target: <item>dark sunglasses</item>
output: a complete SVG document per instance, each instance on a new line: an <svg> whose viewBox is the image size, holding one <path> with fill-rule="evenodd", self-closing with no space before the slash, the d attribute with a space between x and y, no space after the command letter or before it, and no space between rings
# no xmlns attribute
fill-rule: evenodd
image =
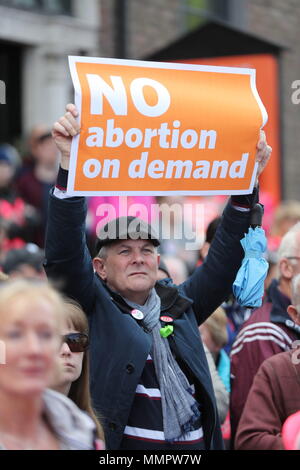
<svg viewBox="0 0 300 470"><path fill-rule="evenodd" d="M69 333L71 334L63 335L62 340L63 338L63 343L67 343L68 346L71 352L83 352L88 348L89 344L89 339L87 334L83 333Z"/></svg>

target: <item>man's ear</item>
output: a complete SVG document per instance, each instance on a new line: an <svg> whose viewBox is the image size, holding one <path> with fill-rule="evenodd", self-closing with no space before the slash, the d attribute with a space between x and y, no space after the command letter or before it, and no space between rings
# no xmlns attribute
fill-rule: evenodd
<svg viewBox="0 0 300 470"><path fill-rule="evenodd" d="M287 311L289 315L294 322L295 324L300 325L300 320L298 312L295 306L293 305L289 305L287 309Z"/></svg>
<svg viewBox="0 0 300 470"><path fill-rule="evenodd" d="M285 258L284 258L280 260L279 265L280 275L284 277L285 279L290 280L291 280L294 274L293 271L293 267L291 263Z"/></svg>
<svg viewBox="0 0 300 470"><path fill-rule="evenodd" d="M157 256L157 266L159 266L160 262L161 255L158 253Z"/></svg>
<svg viewBox="0 0 300 470"><path fill-rule="evenodd" d="M99 275L101 279L105 281L107 277L106 272L106 264L104 259L103 258L95 257L93 260L93 267L95 272Z"/></svg>

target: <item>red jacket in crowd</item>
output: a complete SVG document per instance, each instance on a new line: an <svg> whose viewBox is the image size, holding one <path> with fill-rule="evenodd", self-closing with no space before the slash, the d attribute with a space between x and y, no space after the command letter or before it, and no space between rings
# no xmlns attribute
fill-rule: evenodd
<svg viewBox="0 0 300 470"><path fill-rule="evenodd" d="M282 427L287 417L291 415L300 409L300 349L289 351L279 354L268 359L262 364L255 378L242 414L236 435L235 448L239 450L283 450L284 448L282 437Z"/></svg>
<svg viewBox="0 0 300 470"><path fill-rule="evenodd" d="M231 390L230 405L231 435L233 443L239 421L251 387L255 376L260 366L264 360L274 355L291 349L293 341L300 339L300 327L294 324L287 312L287 307L291 303L289 298L282 294L278 288L278 280L273 280L268 290L266 301L263 306L256 310L244 324L237 337L232 347L231 354Z"/></svg>

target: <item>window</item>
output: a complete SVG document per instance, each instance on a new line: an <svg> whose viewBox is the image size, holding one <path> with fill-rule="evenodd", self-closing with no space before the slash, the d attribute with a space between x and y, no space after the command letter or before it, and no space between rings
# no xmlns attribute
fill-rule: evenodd
<svg viewBox="0 0 300 470"><path fill-rule="evenodd" d="M27 10L48 14L65 15L72 15L72 0L0 0L0 5Z"/></svg>
<svg viewBox="0 0 300 470"><path fill-rule="evenodd" d="M228 19L228 12L229 8L228 4L228 0L182 0L182 4L185 18L185 28L189 30L194 29L206 20L215 18L224 20Z"/></svg>

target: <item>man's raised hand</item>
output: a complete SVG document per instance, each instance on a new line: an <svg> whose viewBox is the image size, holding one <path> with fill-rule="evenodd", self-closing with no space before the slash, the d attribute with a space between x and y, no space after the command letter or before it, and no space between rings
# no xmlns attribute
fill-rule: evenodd
<svg viewBox="0 0 300 470"><path fill-rule="evenodd" d="M265 132L262 129L260 132L260 137L257 145L256 160L258 164L257 179L263 171L264 169L267 165L271 156L272 148L267 144Z"/></svg>
<svg viewBox="0 0 300 470"><path fill-rule="evenodd" d="M72 138L80 132L80 127L76 119L78 117L78 113L77 109L75 105L70 103L66 107L66 113L57 121L53 125L52 131L52 135L54 139L57 146L61 153L61 167L67 170L69 169L69 165L71 146Z"/></svg>

